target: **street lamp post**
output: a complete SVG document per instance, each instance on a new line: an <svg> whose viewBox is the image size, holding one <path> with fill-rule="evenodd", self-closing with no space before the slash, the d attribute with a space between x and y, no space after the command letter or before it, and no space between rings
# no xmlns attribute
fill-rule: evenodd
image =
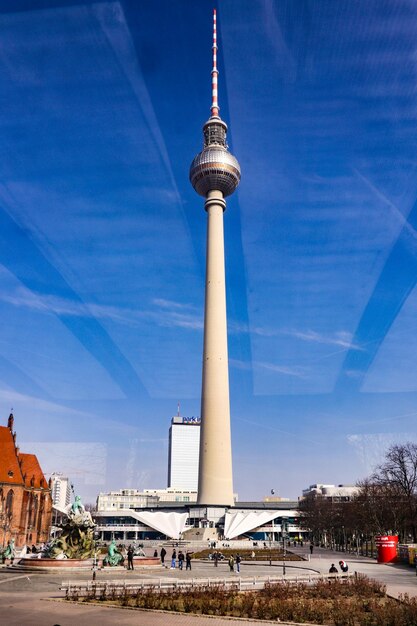
<svg viewBox="0 0 417 626"><path fill-rule="evenodd" d="M282 536L283 546L283 574L285 577L286 573L286 544L285 539L286 541L287 527L287 518L283 517L281 523Z"/></svg>
<svg viewBox="0 0 417 626"><path fill-rule="evenodd" d="M270 548L270 566L272 566L272 547L274 539L274 518L272 521L272 529L270 535L270 542L269 540ZM274 496L275 492L275 489L271 489L271 496Z"/></svg>

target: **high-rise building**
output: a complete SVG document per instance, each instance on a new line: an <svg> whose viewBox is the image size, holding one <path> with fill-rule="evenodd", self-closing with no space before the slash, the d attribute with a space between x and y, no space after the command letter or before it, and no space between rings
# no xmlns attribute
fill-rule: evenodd
<svg viewBox="0 0 417 626"><path fill-rule="evenodd" d="M225 197L231 195L239 184L241 174L238 161L228 150L226 138L227 124L219 116L218 90L216 12L214 10L213 31L212 102L210 119L203 126L204 148L194 159L190 168L190 180L196 192L205 197L205 208L208 220L207 231L204 337L202 387L201 406L201 428L198 497L198 503L202 505L233 505L233 491L230 416L225 276L223 214L226 208Z"/></svg>
<svg viewBox="0 0 417 626"><path fill-rule="evenodd" d="M53 505L61 509L65 509L70 503L71 497L71 486L68 477L64 477L62 473L53 473L51 476L51 481L52 497Z"/></svg>
<svg viewBox="0 0 417 626"><path fill-rule="evenodd" d="M195 491L197 491L198 484L199 462L200 430L201 419L197 417L182 417L178 415L172 418L169 433L168 483L168 488Z"/></svg>

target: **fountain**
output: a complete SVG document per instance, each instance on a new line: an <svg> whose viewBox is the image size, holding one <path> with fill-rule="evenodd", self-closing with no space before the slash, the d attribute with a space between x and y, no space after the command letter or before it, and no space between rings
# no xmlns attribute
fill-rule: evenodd
<svg viewBox="0 0 417 626"><path fill-rule="evenodd" d="M47 543L41 552L34 554L28 554L20 558L15 567L39 571L45 571L50 568L92 569L94 573L99 564L98 558L99 552L96 546L94 535L95 524L89 512L85 510L80 497L76 496L73 504L68 506L66 510L66 520L59 525L62 530L59 536ZM113 539L108 548L107 554L103 560L103 565L108 567L123 566L124 557L116 547L116 543ZM136 565L147 566L161 565L159 557L146 557L144 552L135 550L134 559Z"/></svg>
<svg viewBox="0 0 417 626"><path fill-rule="evenodd" d="M60 535L46 544L43 550L39 553L27 555L18 561L18 566L37 570L41 568L92 568L97 559L97 553L94 536L94 529L96 525L92 519L90 512L86 511L80 497L76 496L73 504L68 506L66 512L66 520L59 526L63 529Z"/></svg>

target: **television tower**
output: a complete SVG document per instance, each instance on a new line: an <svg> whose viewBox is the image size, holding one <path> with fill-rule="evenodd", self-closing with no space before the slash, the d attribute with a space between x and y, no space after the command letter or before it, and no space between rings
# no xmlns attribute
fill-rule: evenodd
<svg viewBox="0 0 417 626"><path fill-rule="evenodd" d="M205 198L205 208L208 217L207 234L203 365L202 380L200 450L199 465L198 504L209 505L230 506L234 504L233 493L228 363L226 300L224 248L223 213L226 208L225 197L231 195L239 184L241 175L238 161L228 150L226 139L227 125L219 116L218 91L216 11L213 12L213 55L211 116L203 126L204 148L193 160L190 169L190 181L196 192Z"/></svg>

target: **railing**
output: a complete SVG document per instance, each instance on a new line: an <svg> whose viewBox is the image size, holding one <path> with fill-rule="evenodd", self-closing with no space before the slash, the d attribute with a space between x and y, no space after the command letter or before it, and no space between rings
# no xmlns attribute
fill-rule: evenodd
<svg viewBox="0 0 417 626"><path fill-rule="evenodd" d="M346 580L356 575L355 573L333 574L319 574L311 572L307 575L290 577L282 576L269 576L259 577L255 576L242 578L202 578L187 580L178 580L174 581L161 578L136 581L129 580L117 581L70 581L62 583L60 590L65 592L66 600L76 600L83 597L94 597L115 599L127 593L131 595L144 592L167 593L174 591L187 591L211 587L219 587L223 589L245 591L257 591L263 589L267 585L285 582L289 584L307 583L311 584L319 580L341 579Z"/></svg>

